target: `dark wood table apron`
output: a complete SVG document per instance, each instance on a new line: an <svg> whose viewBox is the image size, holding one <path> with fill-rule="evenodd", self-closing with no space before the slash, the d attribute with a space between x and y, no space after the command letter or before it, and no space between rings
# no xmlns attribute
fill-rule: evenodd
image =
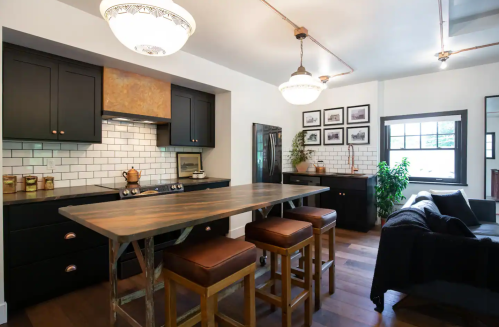
<svg viewBox="0 0 499 327"><path fill-rule="evenodd" d="M123 316L133 327L142 326L119 306L145 295L146 309L145 327L155 327L153 292L163 287L162 283L154 285L161 273L162 263L155 269L154 264L154 236L177 230L185 229L176 244L183 242L194 226L246 212L258 210L265 219L272 207L277 204L288 202L294 207L292 200L301 199L308 196L328 191L328 187L259 183L184 193L172 194L118 201L67 207L58 209L60 214L109 238L109 250L111 297L111 308L110 325L115 326L117 315ZM122 298L117 299L117 262L119 258L130 243L132 243L146 280L146 286L145 291L140 291ZM144 239L145 247L143 256L137 241Z"/></svg>

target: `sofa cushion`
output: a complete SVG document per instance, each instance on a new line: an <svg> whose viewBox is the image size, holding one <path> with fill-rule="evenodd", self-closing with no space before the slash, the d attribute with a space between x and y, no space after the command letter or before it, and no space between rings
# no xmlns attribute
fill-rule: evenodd
<svg viewBox="0 0 499 327"><path fill-rule="evenodd" d="M475 226L470 226L469 229L476 235L492 236L499 237L499 224L497 223L485 222L481 222L481 225Z"/></svg>
<svg viewBox="0 0 499 327"><path fill-rule="evenodd" d="M470 206L469 199L464 189L452 190L434 190L430 189L429 192L430 194L441 195L451 194L457 192L455 191L460 191L466 201L468 205L469 206Z"/></svg>
<svg viewBox="0 0 499 327"><path fill-rule="evenodd" d="M428 226L433 232L451 235L458 236L462 236L466 237L477 238L476 237L461 220L457 219L457 218L444 215L437 214L425 207L426 221Z"/></svg>
<svg viewBox="0 0 499 327"><path fill-rule="evenodd" d="M424 200L432 201L433 203L433 199L431 193L427 191L420 191L417 195L417 196L414 203L417 203Z"/></svg>
<svg viewBox="0 0 499 327"><path fill-rule="evenodd" d="M424 214L425 211L425 208L437 214L441 214L437 206L433 201L427 200L422 200L412 205L411 207L417 209L421 210Z"/></svg>
<svg viewBox="0 0 499 327"><path fill-rule="evenodd" d="M460 190L450 194L444 194L440 195L434 194L432 195L434 202L438 208L441 213L448 216L455 217L463 221L468 227L472 226L476 226L480 225L475 215L469 206Z"/></svg>

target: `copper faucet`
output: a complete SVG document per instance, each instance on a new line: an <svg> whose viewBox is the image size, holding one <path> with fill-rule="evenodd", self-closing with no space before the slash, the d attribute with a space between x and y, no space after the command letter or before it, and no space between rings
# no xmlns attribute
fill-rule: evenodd
<svg viewBox="0 0 499 327"><path fill-rule="evenodd" d="M354 167L355 156L354 147L351 143L348 147L348 154L349 152L348 161L349 166L351 162L351 174L356 174L354 173L360 169ZM350 155L350 147L352 150L352 155ZM350 159L351 157L351 161Z"/></svg>

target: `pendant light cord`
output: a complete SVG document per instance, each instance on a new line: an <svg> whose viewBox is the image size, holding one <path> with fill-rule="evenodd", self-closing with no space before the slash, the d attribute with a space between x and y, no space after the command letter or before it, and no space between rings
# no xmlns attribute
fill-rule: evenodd
<svg viewBox="0 0 499 327"><path fill-rule="evenodd" d="M300 39L301 45L301 57L300 66L303 66L303 39Z"/></svg>

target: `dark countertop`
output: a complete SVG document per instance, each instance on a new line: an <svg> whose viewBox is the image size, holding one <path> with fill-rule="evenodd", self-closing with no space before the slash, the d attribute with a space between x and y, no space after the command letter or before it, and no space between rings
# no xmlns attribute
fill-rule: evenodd
<svg viewBox="0 0 499 327"><path fill-rule="evenodd" d="M290 175L308 176L319 177L329 177L350 178L354 178L367 179L375 176L376 175L368 174L358 174L352 175L348 174L336 173L327 173L329 172L323 173L307 172L303 173L295 172L283 172L283 174Z"/></svg>
<svg viewBox="0 0 499 327"><path fill-rule="evenodd" d="M23 191L11 194L3 194L3 204L5 205L22 204L36 202L50 201L62 199L67 199L81 197L95 196L113 194L119 195L117 188L125 187L126 183L116 183L97 186L99 185L58 188L51 190L39 190L35 192L23 192ZM174 183L181 183L186 186L199 185L211 183L226 182L231 179L217 178L196 179L184 178L182 179L175 179L156 181L149 181L141 183L143 186Z"/></svg>

